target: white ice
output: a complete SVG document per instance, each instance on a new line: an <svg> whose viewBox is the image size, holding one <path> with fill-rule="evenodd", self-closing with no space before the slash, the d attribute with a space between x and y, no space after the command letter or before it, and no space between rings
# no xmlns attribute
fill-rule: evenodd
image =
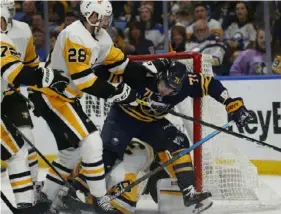
<svg viewBox="0 0 281 214"><path fill-rule="evenodd" d="M144 199L145 200L141 200L138 204L137 214L154 214L158 213L157 210L157 206L152 200L148 200ZM260 176L261 179L281 196L281 176ZM12 191L9 183L7 177L5 177L1 179L1 189L8 198L12 202L14 203L14 199ZM264 214L281 214L281 208L277 210L258 212L253 212L251 213ZM11 213L2 200L1 201L1 214L11 214ZM43 180L45 176L46 170L41 170L39 174L39 180ZM213 214L211 209L207 210L209 211L204 212L204 214ZM216 212L216 214L220 214L218 213Z"/></svg>

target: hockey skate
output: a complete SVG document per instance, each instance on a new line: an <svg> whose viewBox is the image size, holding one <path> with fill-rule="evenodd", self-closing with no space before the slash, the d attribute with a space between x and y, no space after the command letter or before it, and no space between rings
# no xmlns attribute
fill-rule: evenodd
<svg viewBox="0 0 281 214"><path fill-rule="evenodd" d="M40 200L41 195L41 191L44 185L44 182L42 181L35 181L37 182L33 182L33 187L35 195L35 199L36 201Z"/></svg>
<svg viewBox="0 0 281 214"><path fill-rule="evenodd" d="M16 206L18 207L17 214L44 214L48 213L48 209L49 210L51 205L51 201L47 199L48 198L44 195L42 195L35 205L33 205L30 203L21 203Z"/></svg>
<svg viewBox="0 0 281 214"><path fill-rule="evenodd" d="M60 196L61 203L59 207L56 207L59 211L74 214L79 214L83 212L89 212L95 214L122 214L122 213L111 205L109 197L106 195L102 197L95 197L90 195L86 195L82 192L78 190L78 191L74 192L70 190L65 191L65 189L64 189L64 193L60 193L59 198Z"/></svg>
<svg viewBox="0 0 281 214"><path fill-rule="evenodd" d="M185 193L183 198L184 200L184 205L187 207L194 206L192 213L195 214L199 214L208 209L213 205L213 202L211 198L212 196L210 192L196 192L193 186L190 186L184 190L184 194Z"/></svg>

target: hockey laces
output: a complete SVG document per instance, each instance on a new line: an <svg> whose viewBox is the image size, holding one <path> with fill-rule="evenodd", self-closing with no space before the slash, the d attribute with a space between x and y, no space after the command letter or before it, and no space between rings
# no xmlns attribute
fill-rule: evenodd
<svg viewBox="0 0 281 214"><path fill-rule="evenodd" d="M110 211L108 210L113 210L113 208L111 204L110 203L110 198L107 196L105 196L100 198L99 197L98 202L99 206L105 210Z"/></svg>
<svg viewBox="0 0 281 214"><path fill-rule="evenodd" d="M195 194L195 190L194 186L190 186L188 187L182 191L184 192L188 191L187 192L186 196L191 197L193 197Z"/></svg>

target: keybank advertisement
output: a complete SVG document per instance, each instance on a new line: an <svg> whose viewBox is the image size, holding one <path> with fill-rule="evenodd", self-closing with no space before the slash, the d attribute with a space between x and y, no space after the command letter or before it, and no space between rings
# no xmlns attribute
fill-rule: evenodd
<svg viewBox="0 0 281 214"><path fill-rule="evenodd" d="M229 81L223 81L223 83L228 89L231 96L236 97L240 96L243 97L245 105L251 112L253 116L253 120L244 128L237 128L236 124L232 128L233 131L238 132L281 148L281 83L281 79L274 79L272 80L251 80ZM252 159L281 160L281 155L280 153L248 141L237 138L236 137L233 143L237 143L244 152Z"/></svg>
<svg viewBox="0 0 281 214"><path fill-rule="evenodd" d="M260 140L278 147L281 147L281 79L270 79L266 80L226 80L222 82L229 91L230 95L233 97L243 97L246 107L253 113L253 121L244 128L238 129L236 125L232 126L233 131L241 133ZM229 140L243 151L250 159L269 160L281 160L281 154L277 152L248 141L237 138L229 138L227 137L222 140ZM56 154L56 145L54 141L54 138L44 120L40 118L33 117L35 126L34 131L37 147L45 154ZM217 111L213 113L218 115L211 115L221 120L219 124L214 121L215 125L223 125L227 120L227 115L222 105ZM81 103L84 108L86 103ZM208 122L212 122L209 119Z"/></svg>

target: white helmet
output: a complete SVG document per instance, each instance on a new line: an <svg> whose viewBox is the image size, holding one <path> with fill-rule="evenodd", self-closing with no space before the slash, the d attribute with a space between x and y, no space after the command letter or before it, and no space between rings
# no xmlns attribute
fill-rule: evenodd
<svg viewBox="0 0 281 214"><path fill-rule="evenodd" d="M98 28L105 22L107 22L108 25L110 25L112 13L112 6L110 2L109 1L99 0L86 1L82 0L80 6L80 11L82 15L87 21L91 26L96 27L95 31L96 31L100 30ZM89 19L92 15L94 13L96 13L98 17L97 18L97 22L93 23L91 23Z"/></svg>
<svg viewBox="0 0 281 214"><path fill-rule="evenodd" d="M1 20L3 17L6 23L7 24L6 29L2 29L0 26L1 30L1 33L6 33L8 30L8 26L11 21L10 14L7 7L2 7L4 6L0 5L1 13Z"/></svg>
<svg viewBox="0 0 281 214"><path fill-rule="evenodd" d="M15 8L15 1L13 0L0 0L0 5L7 8L10 14L10 18L14 17L15 15L15 11L16 13Z"/></svg>

